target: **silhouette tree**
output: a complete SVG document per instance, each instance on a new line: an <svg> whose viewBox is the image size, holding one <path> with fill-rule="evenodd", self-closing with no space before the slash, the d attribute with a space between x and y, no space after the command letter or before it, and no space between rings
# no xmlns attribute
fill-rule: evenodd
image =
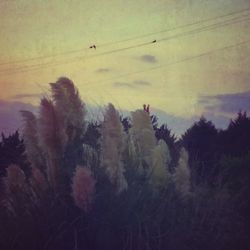
<svg viewBox="0 0 250 250"><path fill-rule="evenodd" d="M156 130L158 126L158 120L157 116L153 115L150 116L151 120L154 130Z"/></svg>
<svg viewBox="0 0 250 250"><path fill-rule="evenodd" d="M234 213L238 213L242 218L246 218L249 214L250 202L248 198L250 191L250 173L249 169L250 163L250 153L240 157L225 156L224 155L220 161L220 173L217 179L217 186L221 189L227 189L228 193L232 195L232 201L234 204ZM247 232L247 226L246 229Z"/></svg>
<svg viewBox="0 0 250 250"><path fill-rule="evenodd" d="M246 112L239 112L237 118L231 121L227 129L225 130L220 132L220 147L221 153L226 155L233 156L242 156L246 154L250 151L250 118L248 117Z"/></svg>
<svg viewBox="0 0 250 250"><path fill-rule="evenodd" d="M189 162L191 169L191 178L193 183L198 185L202 183L207 184L212 184L213 180L212 176L216 173L216 161L218 158L217 148L218 132L214 125L211 121L207 121L204 117L201 117L199 121L193 124L184 134L181 139L181 144L188 150L189 154Z"/></svg>
<svg viewBox="0 0 250 250"><path fill-rule="evenodd" d="M2 139L0 143L0 176L5 176L6 172L6 168L11 164L15 164L21 167L27 177L28 176L30 175L30 168L25 155L25 148L24 144L23 139L20 139L19 133L17 130L15 133L10 135L7 137L2 133L1 138L2 136Z"/></svg>
<svg viewBox="0 0 250 250"><path fill-rule="evenodd" d="M99 151L100 147L99 142L98 142L101 135L100 130L101 125L99 123L95 122L92 122L88 124L85 134L84 134L82 142L90 146L96 150L97 151Z"/></svg>
<svg viewBox="0 0 250 250"><path fill-rule="evenodd" d="M131 122L129 117L124 117L120 116L120 120L123 126L124 131L127 133L128 133L129 129L132 127Z"/></svg>
<svg viewBox="0 0 250 250"><path fill-rule="evenodd" d="M179 157L177 143L176 145L177 139L174 133L168 128L167 124L164 124L159 127L160 128L156 127L154 128L155 130L155 135L158 141L162 139L163 140L165 141L169 148L171 157L170 168L170 170L173 170L173 167L176 166Z"/></svg>

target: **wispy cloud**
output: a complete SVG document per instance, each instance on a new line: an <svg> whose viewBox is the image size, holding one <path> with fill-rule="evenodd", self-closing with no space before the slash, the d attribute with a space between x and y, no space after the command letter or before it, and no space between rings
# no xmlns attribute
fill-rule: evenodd
<svg viewBox="0 0 250 250"><path fill-rule="evenodd" d="M157 108L151 108L151 113L157 116L159 120L159 124L166 123L171 130L177 135L179 136L181 135L196 122L200 120L200 115L196 115L189 117L183 117L168 113L164 111ZM221 129L225 129L228 125L230 121L230 118L233 118L232 114L229 119L229 117L228 117L221 114L217 114L213 112L206 112L206 111L201 114L205 117L205 118L213 122L217 128Z"/></svg>
<svg viewBox="0 0 250 250"><path fill-rule="evenodd" d="M134 89L138 88L138 89L146 86L147 87L151 85L151 83L147 81L143 80L136 80L132 82L117 82L113 83L114 88L115 87L119 87L134 88Z"/></svg>
<svg viewBox="0 0 250 250"><path fill-rule="evenodd" d="M34 93L32 94L18 94L11 97L11 99L20 100L20 99L31 98L39 98L43 95L45 94L41 93Z"/></svg>
<svg viewBox="0 0 250 250"><path fill-rule="evenodd" d="M19 110L28 110L37 113L38 111L38 107L19 101L12 102L0 100L0 132L11 133L22 126L22 120ZM166 123L172 130L175 133L179 136L189 127L196 121L199 120L199 117L195 117L186 118L177 116L156 108L152 107L150 108L151 114L155 115L160 119L157 121L161 124ZM205 117L211 120L220 128L224 128L228 125L229 119L223 116L212 113L208 111L203 113ZM87 104L88 112L88 120L102 120L103 107L92 105ZM131 85L127 83L118 83L118 86L126 86L131 88ZM130 112L127 110L121 110L125 116L129 116Z"/></svg>
<svg viewBox="0 0 250 250"><path fill-rule="evenodd" d="M138 58L142 61L148 63L157 63L158 61L155 56L147 54L145 55L144 55Z"/></svg>
<svg viewBox="0 0 250 250"><path fill-rule="evenodd" d="M149 86L152 84L150 82L143 80L137 80L133 82L135 85L142 86Z"/></svg>
<svg viewBox="0 0 250 250"><path fill-rule="evenodd" d="M9 101L0 100L0 132L8 133L12 133L16 130L22 126L22 119L20 114L20 110L28 110L33 112L36 113L38 109L35 106L18 101L13 102Z"/></svg>
<svg viewBox="0 0 250 250"><path fill-rule="evenodd" d="M135 88L135 86L133 84L124 82L117 82L113 83L113 86L116 87L122 87L131 88Z"/></svg>
<svg viewBox="0 0 250 250"><path fill-rule="evenodd" d="M111 71L111 69L109 68L100 68L95 71L97 73L107 73Z"/></svg>
<svg viewBox="0 0 250 250"><path fill-rule="evenodd" d="M226 94L211 96L201 96L199 99L199 104L207 111L211 112L215 112L216 111L230 114L234 114L241 110L250 112L250 91L246 91L248 92L235 93L231 94Z"/></svg>

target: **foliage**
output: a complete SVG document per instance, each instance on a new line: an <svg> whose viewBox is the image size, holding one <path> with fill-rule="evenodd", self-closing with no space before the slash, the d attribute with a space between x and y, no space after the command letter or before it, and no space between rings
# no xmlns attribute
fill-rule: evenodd
<svg viewBox="0 0 250 250"><path fill-rule="evenodd" d="M84 167L77 166L73 177L72 184L72 195L76 206L82 209L86 212L90 209L93 198L93 197L95 190L95 181L92 176L91 172L88 168Z"/></svg>
<svg viewBox="0 0 250 250"><path fill-rule="evenodd" d="M182 148L180 154L180 156L179 161L177 166L176 171L174 178L175 178L176 188L178 192L179 190L180 195L185 198L186 197L190 194L190 172L188 164L188 152L184 149L186 148Z"/></svg>
<svg viewBox="0 0 250 250"><path fill-rule="evenodd" d="M170 165L170 170L172 170L176 165L178 161L179 156L179 152L177 142L177 138L173 132L168 128L167 124L162 124L160 127L156 126L154 127L155 133L157 140L164 140L168 146L170 151L171 159Z"/></svg>
<svg viewBox="0 0 250 250"><path fill-rule="evenodd" d="M230 124L226 130L220 132L220 149L221 153L232 156L242 156L249 152L250 150L250 117L247 117L247 116L246 112L239 112L237 117L233 120L231 120Z"/></svg>
<svg viewBox="0 0 250 250"><path fill-rule="evenodd" d="M124 148L124 134L118 113L112 104L109 104L104 115L104 121L102 125L101 152L101 166L105 168L106 173L114 187L117 193L119 193L127 189L127 182L124 176L124 166L123 162L122 155Z"/></svg>
<svg viewBox="0 0 250 250"><path fill-rule="evenodd" d="M189 163L191 167L191 175L192 181L195 185L199 185L204 184L202 185L212 184L213 174L216 169L217 153L217 149L216 147L217 143L218 133L213 123L207 120L202 116L199 121L193 124L193 126L187 130L184 134L181 139L181 144L188 150L189 156Z"/></svg>
<svg viewBox="0 0 250 250"><path fill-rule="evenodd" d="M218 131L212 123L203 117L185 132L179 142L166 124L158 126L157 117L151 115L143 109L134 111L130 118L121 118L114 106L109 104L104 115L104 122L85 122L86 110L72 81L66 78L60 78L57 82L51 84L52 97L41 100L38 117L28 111L21 111L24 119L22 140L17 132L7 138L3 134L0 146L1 171L0 186L0 249L34 249L38 250L53 249L59 250L78 249L146 249L185 249L203 249L228 250L249 248L248 229L249 224L247 219L249 209L250 173L249 141L242 138L250 133L249 119L245 113L240 113L225 131ZM242 151L239 140L243 140Z"/></svg>
<svg viewBox="0 0 250 250"><path fill-rule="evenodd" d="M25 148L23 140L24 139L21 139L18 131L17 130L14 134L10 135L7 137L3 134L2 135L2 139L0 143L0 176L5 176L6 174L6 169L9 165L14 164L19 165L26 175L27 176L31 175L30 174L30 168L25 155L24 156Z"/></svg>

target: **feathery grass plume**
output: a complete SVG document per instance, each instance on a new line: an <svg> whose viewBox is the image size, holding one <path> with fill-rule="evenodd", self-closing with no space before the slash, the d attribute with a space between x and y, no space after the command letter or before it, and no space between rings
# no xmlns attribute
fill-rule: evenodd
<svg viewBox="0 0 250 250"><path fill-rule="evenodd" d="M94 148L87 144L83 144L83 156L85 163L86 166L94 168L97 167L98 163L98 156L97 152Z"/></svg>
<svg viewBox="0 0 250 250"><path fill-rule="evenodd" d="M183 198L185 198L190 195L190 170L188 164L188 153L185 148L181 148L179 161L174 176L175 183L176 189L180 194Z"/></svg>
<svg viewBox="0 0 250 250"><path fill-rule="evenodd" d="M4 194L1 200L0 201L0 208L1 212L4 212L11 217L17 216L16 215L16 214L15 210L13 206L13 203L10 197L8 197L9 194L4 190L5 193Z"/></svg>
<svg viewBox="0 0 250 250"><path fill-rule="evenodd" d="M122 125L120 121L119 114L113 105L109 104L104 115L104 121L102 125L101 154L101 164L105 169L110 181L115 187L118 194L127 188L127 182L124 175L124 165L122 161L122 154L125 148L124 142L124 134Z"/></svg>
<svg viewBox="0 0 250 250"><path fill-rule="evenodd" d="M31 182L31 186L32 186L36 194L40 196L44 194L48 188L48 183L46 178L44 174L36 167L33 167L32 165L32 174L30 182Z"/></svg>
<svg viewBox="0 0 250 250"><path fill-rule="evenodd" d="M162 187L166 186L168 181L171 176L168 169L168 166L171 160L169 149L165 141L161 139L160 139L157 146L153 149L152 156L153 162L152 164L153 168L151 177L154 185L159 186L157 187Z"/></svg>
<svg viewBox="0 0 250 250"><path fill-rule="evenodd" d="M65 77L60 77L56 83L50 83L52 91L52 96L55 103L55 109L58 115L60 121L64 126L69 142L71 142L75 139L83 136L86 128L84 118L85 120L86 113L85 104L81 100L78 92L74 86L73 82L69 79Z"/></svg>
<svg viewBox="0 0 250 250"><path fill-rule="evenodd" d="M0 204L1 206L1 202L4 198L4 189L5 187L3 182L3 178L0 177Z"/></svg>
<svg viewBox="0 0 250 250"><path fill-rule="evenodd" d="M3 204L1 204L5 209L9 215L11 215L15 216L16 214L16 206L15 197L25 186L25 176L22 170L16 165L13 164L7 167L7 176L3 178L4 192L4 198L1 203Z"/></svg>
<svg viewBox="0 0 250 250"><path fill-rule="evenodd" d="M43 155L42 156L42 151L39 145L38 138L37 119L33 113L29 111L20 111L24 121L23 131L23 135L26 151L27 156L30 162L34 165L44 170L45 165L45 161Z"/></svg>
<svg viewBox="0 0 250 250"><path fill-rule="evenodd" d="M72 184L72 196L74 200L75 205L80 208L84 210L85 212L89 211L90 208L93 201L93 199L95 191L95 184L96 182L92 176L90 169L86 167L77 166L73 177Z"/></svg>
<svg viewBox="0 0 250 250"><path fill-rule="evenodd" d="M12 216L15 216L15 212L13 207L11 203L10 195L10 191L7 179L5 176L4 178L0 178L0 212L4 212Z"/></svg>
<svg viewBox="0 0 250 250"><path fill-rule="evenodd" d="M149 114L143 110L137 110L134 112L132 112L132 127L130 132L135 146L137 156L139 156L139 164L138 168L139 172L143 173L147 173L151 172L152 168L152 150L155 148L156 144L156 140L155 135ZM144 164L145 162L146 164L149 169L145 169Z"/></svg>
<svg viewBox="0 0 250 250"><path fill-rule="evenodd" d="M18 165L12 164L13 165L9 165L7 169L7 176L5 179L5 184L7 188L8 191L15 193L15 192L24 188L26 184L25 178L25 174L24 173Z"/></svg>
<svg viewBox="0 0 250 250"><path fill-rule="evenodd" d="M39 113L38 124L38 128L39 142L42 148L46 153L55 155L62 151L62 145L61 141L62 141L61 137L60 128L61 128L56 114L55 108L52 101L47 99L48 98L42 98L41 100Z"/></svg>
<svg viewBox="0 0 250 250"><path fill-rule="evenodd" d="M61 127L58 120L54 106L51 100L43 98L40 104L40 109L38 121L38 130L39 142L46 156L47 164L48 169L47 170L49 180L53 188L56 189L59 184L59 169L60 159L62 158L63 148L63 144L64 138L62 138Z"/></svg>
<svg viewBox="0 0 250 250"><path fill-rule="evenodd" d="M14 215L21 212L21 210L25 212L25 213L29 213L29 208L31 207L34 200L34 196L26 182L26 178L24 173L20 167L14 164L8 166L7 170L7 174L5 178L4 179L5 201L4 200L5 208L13 215Z"/></svg>
<svg viewBox="0 0 250 250"><path fill-rule="evenodd" d="M129 134L125 134L126 146L127 160L133 165L135 165L137 161L137 157L135 144L131 133L127 133Z"/></svg>

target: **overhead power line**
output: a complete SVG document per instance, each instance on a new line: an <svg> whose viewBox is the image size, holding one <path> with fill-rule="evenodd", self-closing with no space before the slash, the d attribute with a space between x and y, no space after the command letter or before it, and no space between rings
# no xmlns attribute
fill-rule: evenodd
<svg viewBox="0 0 250 250"><path fill-rule="evenodd" d="M138 36L134 36L130 38L101 44L97 44L97 47L103 47L112 45L122 43L139 39L159 34L177 30L200 24L214 20L215 20L239 14L246 12L250 10L250 8L247 8L242 10L228 13L223 15L218 16L209 18L186 24L175 27L162 30L155 32L149 33L142 35ZM8 62L0 63L0 66L24 63L37 60L53 58L59 56L61 56L73 54L83 52L89 49L88 46L87 48L65 51L66 52L57 53L49 55L40 56L13 61Z"/></svg>
<svg viewBox="0 0 250 250"><path fill-rule="evenodd" d="M166 41L172 39L177 38L181 36L185 36L189 35L196 34L206 31L210 31L215 29L227 26L234 24L241 23L239 22L249 21L250 19L250 14L246 15L245 16L245 17L249 16L249 18L239 19L240 20L235 19L229 20L232 22L229 22L225 21L217 24L213 24L203 27L193 30L185 32L184 32L180 34L175 35L163 38L158 40L158 42Z"/></svg>
<svg viewBox="0 0 250 250"><path fill-rule="evenodd" d="M151 36L163 33L168 33L166 32L174 31L179 29L186 28L192 26L201 24L207 22L222 18L246 12L250 10L250 8L247 8L242 10L228 13L223 15L218 16L209 18L186 24L175 27L162 30L138 36L134 36L131 38L126 39L118 41L112 42L107 43L99 45L98 47L102 46L106 46L124 42L126 42L134 40Z"/></svg>
<svg viewBox="0 0 250 250"><path fill-rule="evenodd" d="M129 76L135 75L139 74L153 71L170 66L176 65L177 64L184 63L190 61L207 56L214 54L218 52L231 49L245 45L250 44L250 39L235 44L229 45L224 47L198 54L198 55L191 56L183 58L182 59L167 63L159 66L153 67L149 69L131 72L130 73L122 74L118 76L111 78L101 80L101 83L104 82L116 80ZM87 86L85 85L91 85L96 83L100 83L100 81L91 81L93 82L88 82L83 85Z"/></svg>
<svg viewBox="0 0 250 250"><path fill-rule="evenodd" d="M96 57L110 54L141 47L153 44L151 40L150 42L143 43L130 46L107 51L93 55L83 57L77 57L71 60L69 60L61 62L53 62L37 64L25 66L23 66L16 68L12 68L8 69L0 70L0 73L12 73L10 74L19 73L23 73L36 70L40 70L43 67L54 66L73 63L74 62L88 58L92 58ZM225 21L216 23L201 27L185 32L159 39L158 40L157 42L162 42L181 37L186 36L197 34L206 31L214 30L215 29L234 24L245 21L249 21L250 19L250 18L239 19L239 16L238 18L234 18L229 20L231 22ZM242 17L245 17L250 16L250 14L247 14Z"/></svg>

